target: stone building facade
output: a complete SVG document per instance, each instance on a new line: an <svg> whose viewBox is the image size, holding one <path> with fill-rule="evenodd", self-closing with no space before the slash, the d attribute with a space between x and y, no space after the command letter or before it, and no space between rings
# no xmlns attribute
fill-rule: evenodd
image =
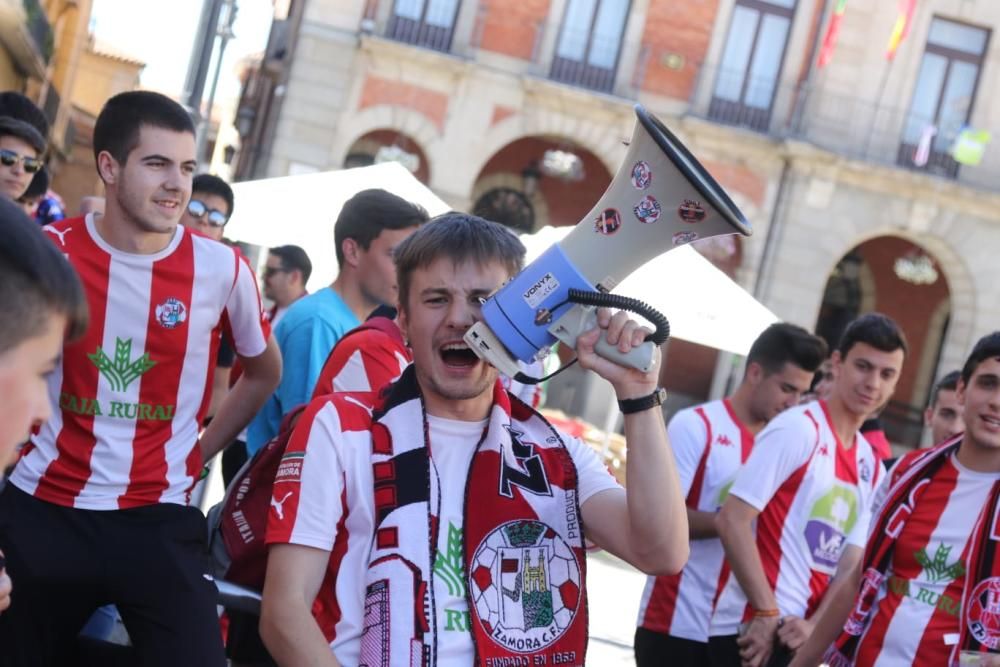
<svg viewBox="0 0 1000 667"><path fill-rule="evenodd" d="M990 0L928 0L919 3L894 59L886 58L886 44L898 18L897 3L848 0L829 64L817 65L837 2L818 0L294 0L283 4L267 50L256 70L249 73L236 124L243 140L235 175L248 179L341 168L380 159L405 159L420 179L456 208L492 212L522 226L577 224L617 171L634 119L632 105L639 101L668 124L725 187L755 228L752 238L708 249L707 254L783 319L819 330L834 340L848 318L866 310L886 311L903 325L912 347L899 389L885 416L895 442L912 445L920 438L919 414L935 378L960 364L977 337L1000 324L1000 264L993 259L1000 240L1000 137L991 145L985 132L1000 126L999 49L990 36L1000 21L1000 5ZM694 402L720 390L732 362L707 349L677 340L668 348L668 388Z"/></svg>

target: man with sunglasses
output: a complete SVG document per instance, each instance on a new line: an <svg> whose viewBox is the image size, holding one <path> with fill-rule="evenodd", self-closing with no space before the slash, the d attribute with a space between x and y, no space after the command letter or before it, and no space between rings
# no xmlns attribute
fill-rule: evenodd
<svg viewBox="0 0 1000 667"><path fill-rule="evenodd" d="M26 192L34 176L43 166L41 157L45 151L46 143L44 136L30 123L10 116L1 116L0 121L0 193L15 202Z"/></svg>
<svg viewBox="0 0 1000 667"><path fill-rule="evenodd" d="M180 223L216 241L222 241L224 228L232 213L234 206L234 196L231 187L219 177L209 174L199 174L193 178L191 197Z"/></svg>

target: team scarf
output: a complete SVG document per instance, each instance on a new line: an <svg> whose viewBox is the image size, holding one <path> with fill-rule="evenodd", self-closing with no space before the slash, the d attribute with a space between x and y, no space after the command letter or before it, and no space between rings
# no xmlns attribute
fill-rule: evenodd
<svg viewBox="0 0 1000 667"><path fill-rule="evenodd" d="M828 651L825 660L832 667L848 667L854 664L857 649L872 619L875 599L887 575L897 540L920 498L923 488L928 485L950 456L957 452L962 439L962 435L917 455L906 469L895 475L882 508L874 520L862 563L863 573L859 593L841 634ZM995 623L980 619L1000 613L1000 565L997 561L997 542L1000 538L998 511L1000 507L1000 480L994 483L988 499L977 518L961 559L966 565L959 617L959 641L952 647L949 664L957 666L961 650L984 652L1000 650L1000 630Z"/></svg>
<svg viewBox="0 0 1000 667"><path fill-rule="evenodd" d="M450 590L463 587L469 610L476 666L491 667L558 663L584 665L587 638L586 564L577 490L577 470L561 436L545 419L495 383L489 419L471 461L465 489L463 531L449 531L445 555L438 552L442 497L431 453L425 410L412 366L408 367L372 414L372 469L374 493L374 533L366 585L364 630L361 642L361 665L437 666L438 638L434 577L445 577ZM455 561L465 566L456 573Z"/></svg>

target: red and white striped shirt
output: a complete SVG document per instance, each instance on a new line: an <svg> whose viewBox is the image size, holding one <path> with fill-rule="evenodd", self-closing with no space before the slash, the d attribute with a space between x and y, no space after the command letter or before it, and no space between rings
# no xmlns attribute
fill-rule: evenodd
<svg viewBox="0 0 1000 667"><path fill-rule="evenodd" d="M755 438L737 418L727 398L677 412L668 424L668 435L676 461L682 489L689 509L705 512L716 512L724 501L740 467L750 453ZM691 540L689 561L680 573L671 576L649 577L641 600L638 625L648 630L700 642L706 642L714 604L728 575L728 569L720 539Z"/></svg>
<svg viewBox="0 0 1000 667"><path fill-rule="evenodd" d="M238 354L254 358L266 348L266 326L255 279L244 259L226 245L189 233L180 225L165 250L147 256L115 250L99 236L91 216L61 221L45 229L81 276L92 318L84 338L64 347L62 361L49 380L49 396L58 409L26 446L10 480L16 487L45 501L84 509L109 510L166 502L184 504L203 463L197 436L207 406L221 328L226 326Z"/></svg>
<svg viewBox="0 0 1000 667"><path fill-rule="evenodd" d="M929 667L948 664L951 649L960 632L959 617L963 596L965 566L968 560L967 548L973 527L984 505L989 499L997 474L976 472L963 467L953 455L919 491L918 500L897 539L886 575L873 605L871 621L860 641L855 656L855 665L916 665ZM882 484L872 512L878 512L887 490L887 484ZM907 465L919 452L913 452L898 463L893 474Z"/></svg>
<svg viewBox="0 0 1000 667"><path fill-rule="evenodd" d="M840 442L831 424L825 402L816 401L783 411L757 437L752 453L738 474L730 492L759 511L756 526L756 542L766 577L773 591L781 614L809 618L819 604L846 544L863 546L866 540L874 493L882 476L883 467L869 444L859 432L855 436L854 446L848 449ZM731 575L718 601L710 627L710 636L736 635L741 621L749 619L751 613L746 597L735 578Z"/></svg>

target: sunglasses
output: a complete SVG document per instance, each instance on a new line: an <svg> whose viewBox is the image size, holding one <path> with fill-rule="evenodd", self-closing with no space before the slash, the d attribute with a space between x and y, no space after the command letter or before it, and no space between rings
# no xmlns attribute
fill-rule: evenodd
<svg viewBox="0 0 1000 667"><path fill-rule="evenodd" d="M263 271L262 274L265 279L269 278L278 273L286 273L291 270L283 267L274 267L266 266Z"/></svg>
<svg viewBox="0 0 1000 667"><path fill-rule="evenodd" d="M208 223L212 226L217 227L223 227L228 221L228 216L217 209L209 209L204 202L193 198L189 203L187 208L188 212L192 217L200 219L207 214Z"/></svg>
<svg viewBox="0 0 1000 667"><path fill-rule="evenodd" d="M5 149L0 149L0 164L9 167L13 166L20 161L25 172L33 174L39 171L42 166L42 161L37 158L27 156L23 156L13 151Z"/></svg>

